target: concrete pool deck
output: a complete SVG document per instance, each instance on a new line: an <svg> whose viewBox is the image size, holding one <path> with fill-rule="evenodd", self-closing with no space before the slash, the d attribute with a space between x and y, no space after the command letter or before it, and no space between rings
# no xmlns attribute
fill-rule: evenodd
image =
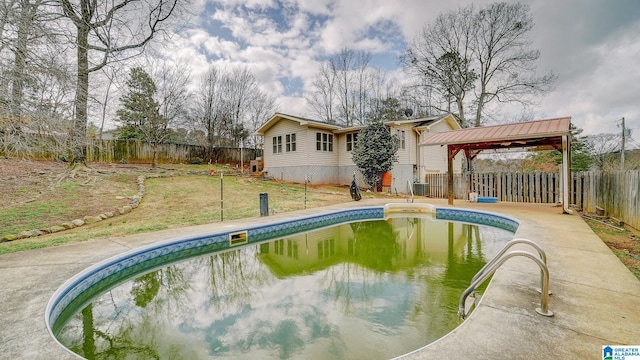
<svg viewBox="0 0 640 360"><path fill-rule="evenodd" d="M549 308L556 315L552 317L539 316L534 309L540 305L539 285L539 267L527 258L512 258L497 271L478 306L467 320L450 334L423 349L407 355L407 359L549 359L602 359L602 345L640 345L640 282L590 229L578 215L561 215L561 208L546 204L501 203L487 204L456 201L454 206L498 213L517 218L521 223L515 237L534 240L546 251L550 276L550 291ZM66 280L94 263L136 247L179 236L203 234L215 229L241 227L245 224L279 220L315 213L317 208L265 217L230 221L121 237L106 238L42 249L0 255L0 272L2 279L0 290L0 359L76 359L51 338L45 326L44 315L47 303L53 294ZM387 200L366 200L322 208L331 209L382 204L388 202L402 202L401 198ZM446 200L422 199L418 201L446 207Z"/></svg>

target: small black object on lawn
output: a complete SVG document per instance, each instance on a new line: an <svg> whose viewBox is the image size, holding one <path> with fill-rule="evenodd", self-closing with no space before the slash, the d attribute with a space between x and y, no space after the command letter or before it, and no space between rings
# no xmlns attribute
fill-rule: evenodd
<svg viewBox="0 0 640 360"><path fill-rule="evenodd" d="M361 200L362 197L359 189L356 183L355 175L355 171L354 173L352 182L350 186L350 192L351 196L354 201L358 201Z"/></svg>

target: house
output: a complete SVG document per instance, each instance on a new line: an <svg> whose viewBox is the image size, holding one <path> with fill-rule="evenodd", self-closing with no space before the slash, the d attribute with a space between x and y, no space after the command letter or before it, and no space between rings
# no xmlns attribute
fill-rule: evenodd
<svg viewBox="0 0 640 360"><path fill-rule="evenodd" d="M259 255L264 264L278 277L283 278L311 272L321 271L337 264L348 262L358 264L363 268L381 272L412 267L423 260L424 254L429 254L429 263L454 266L449 254L465 252L470 238L470 233L474 231L475 225L457 223L451 226L446 222L436 221L432 219L421 219L417 221L408 217L395 218L391 217L384 222L363 227L356 223L335 225L271 241L264 242L259 245ZM359 240L371 234L371 228L380 233L389 232L395 234L394 243L403 250L401 254L367 250L368 247L379 247L380 243L376 241ZM449 239L452 241L432 241L435 239ZM470 253L469 256L479 257L483 255Z"/></svg>
<svg viewBox="0 0 640 360"><path fill-rule="evenodd" d="M365 186L361 175L352 159L351 153L357 140L358 133L365 126L347 127L280 113L276 113L256 131L256 135L263 137L263 147L264 174L279 180L303 183L307 181L314 183L347 185L351 182L355 170L357 180L360 186ZM461 127L452 114L415 119L391 121L385 123L389 130L400 138L400 145L397 153L399 161L393 165L391 189L404 194L409 184L423 182L427 173L445 173L447 169L446 147L438 146L418 146L421 142L438 132L460 129ZM462 154L456 158L454 168L459 171Z"/></svg>

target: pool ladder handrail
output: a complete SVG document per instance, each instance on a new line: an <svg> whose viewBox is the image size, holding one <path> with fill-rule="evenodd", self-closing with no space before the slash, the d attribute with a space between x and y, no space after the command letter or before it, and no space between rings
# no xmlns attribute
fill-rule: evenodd
<svg viewBox="0 0 640 360"><path fill-rule="evenodd" d="M407 202L413 203L414 201L414 196L413 189L411 181L407 180ZM409 196L410 194L410 198Z"/></svg>
<svg viewBox="0 0 640 360"><path fill-rule="evenodd" d="M505 262L509 259L516 256L524 256L534 261L541 268L541 304L539 308L536 308L536 312L541 315L551 317L554 313L548 309L548 298L550 294L549 287L549 273L546 261L546 255L543 249L533 241L519 238L512 240L505 245L494 258L485 265L472 279L471 284L462 294L460 298L458 314L461 319L466 319L466 314L465 303L468 296L475 293L476 288L486 280ZM516 250L506 253L510 248L517 244L526 244L531 246L538 251L539 258L529 252L520 250Z"/></svg>

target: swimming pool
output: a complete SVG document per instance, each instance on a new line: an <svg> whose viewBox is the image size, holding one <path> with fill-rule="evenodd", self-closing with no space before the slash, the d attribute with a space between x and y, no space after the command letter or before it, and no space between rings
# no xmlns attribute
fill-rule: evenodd
<svg viewBox="0 0 640 360"><path fill-rule="evenodd" d="M126 341L118 340L117 349L129 347L129 351L157 351L133 344L132 340L154 326L160 329L179 329L164 335L189 345L180 351L172 341L160 342L179 357L223 356L229 347L229 338L240 339L239 351L228 357L267 356L282 358L301 355L301 342L311 339L327 347L309 350L304 357L311 358L315 352L342 358L359 358L384 341L379 333L398 332L400 336L380 350L366 357L387 358L402 354L433 341L444 333L419 338L415 335L436 324L448 323L445 333L457 325L455 319L442 315L426 316L421 308L440 303L441 297L454 297L453 312L461 290L450 286L444 291L431 291L431 279L439 278L460 284L464 288L477 269L487 261L492 248L498 249L518 227L518 221L500 215L459 209L392 204L381 207L367 207L330 212L298 219L251 227L241 231L222 232L196 238L174 240L135 250L95 265L72 278L55 293L47 306L46 321L52 334L65 337L65 332L79 332L89 324L99 330L92 332L91 341L81 337L72 347L95 348L114 341L113 332L130 334ZM377 255L379 245L367 246L365 240L385 232L396 233L395 239L387 247L394 248L394 257ZM188 301L165 298L161 302L144 294L163 292L180 293L185 285L195 283L199 289L182 290ZM478 231L487 232L495 240L476 244ZM129 321L118 316L133 313L141 327L129 327ZM439 232L444 235L445 242L423 241ZM465 261L446 263L452 257L474 261L472 267ZM347 311L340 313L326 307L330 302ZM292 289L300 295L296 301L284 291ZM201 294L212 292L215 279L217 295L207 298ZM417 262L435 265L428 268L408 266ZM154 308L154 316L141 314L141 309ZM323 291L307 287L311 283L321 283ZM354 312L364 313L365 320L350 317ZM364 338L364 346L350 346L359 338ZM457 276L464 267L469 274L467 279ZM373 335L360 336L366 328L373 328ZM183 337L188 333L200 333L195 340ZM340 340L332 339L332 333L347 334ZM383 278L395 280L381 284L373 280ZM269 355L265 352L268 347L275 347L277 352ZM341 295L349 292L357 295L347 300ZM105 308L117 310L101 317ZM72 322L72 330L64 330L64 325ZM496 228L507 230L497 237ZM480 229L462 222L483 225ZM186 308L185 314L177 315L180 308ZM275 346L267 345L269 339L274 339ZM422 284L418 288L410 287L411 283ZM203 284L194 280L208 278ZM250 320L248 313L258 313ZM178 326L168 326L180 319ZM232 309L229 302L240 306ZM94 301L99 294L103 300ZM238 264L245 270L239 273ZM407 315L413 318L406 324ZM382 227L371 227L376 222ZM339 263L337 258L348 258ZM169 288L159 289L169 283Z"/></svg>

